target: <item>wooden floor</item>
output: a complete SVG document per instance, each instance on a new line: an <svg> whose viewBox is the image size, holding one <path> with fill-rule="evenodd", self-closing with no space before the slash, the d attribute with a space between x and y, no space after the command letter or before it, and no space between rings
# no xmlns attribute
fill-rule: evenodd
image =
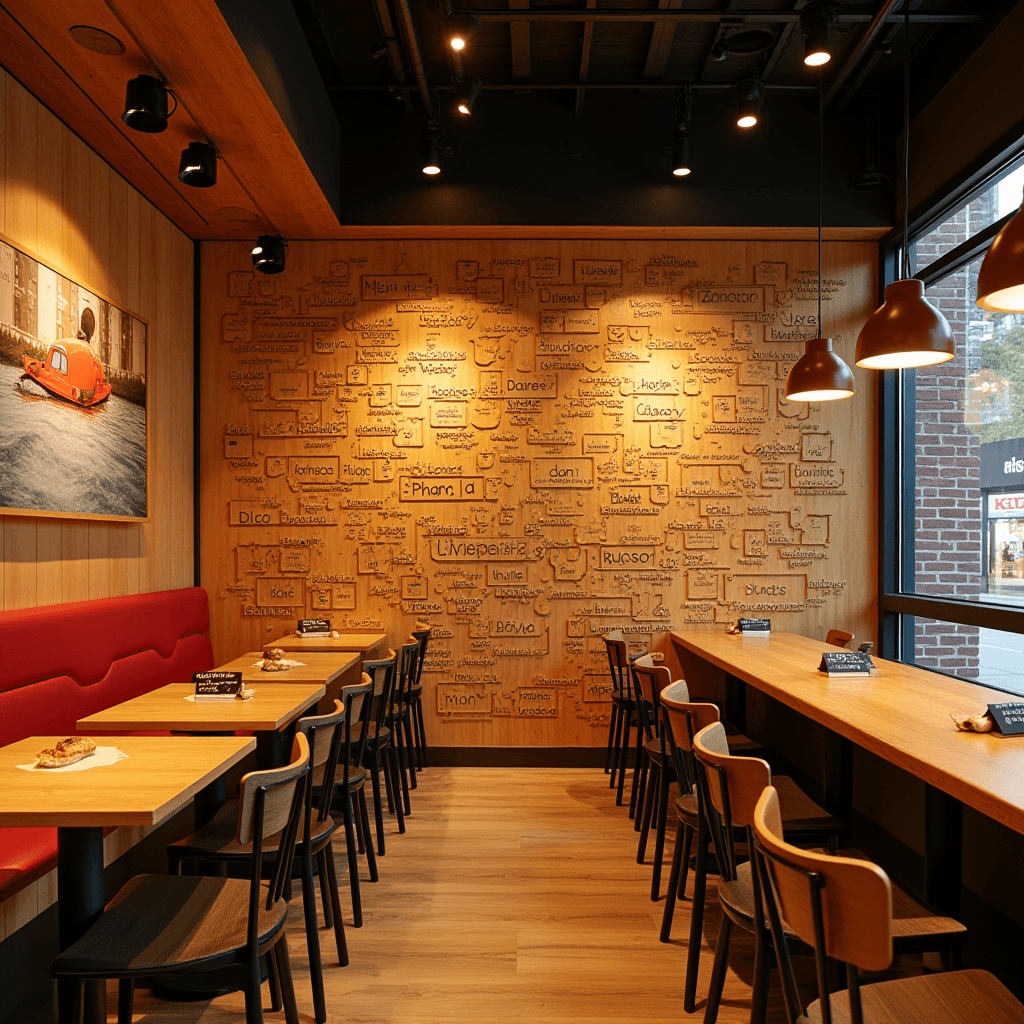
<svg viewBox="0 0 1024 1024"><path fill-rule="evenodd" d="M636 838L625 808L618 808L600 770L432 768L421 774L405 836L390 825L387 856L380 860L380 882L363 884L364 928L348 928L351 965L343 969L334 962L333 936L321 931L330 1024L432 1024L529 1022L533 1024L597 1024L640 1021L650 1024L702 1019L714 941L720 918L711 878L696 1015L684 1014L682 1000L690 901L678 905L671 945L657 942L663 903L650 902L650 866L635 862ZM161 1024L233 1024L244 1021L243 1003L237 994L206 1003L168 1004L140 991L134 1021ZM753 943L742 933L734 939L732 964L719 1021L725 1024L748 1021ZM300 905L295 904L288 935L302 1024L313 1024ZM770 1022L780 1024L783 1017L779 992L773 989ZM348 925L348 891L341 893ZM267 1012L268 1024L284 1017Z"/></svg>

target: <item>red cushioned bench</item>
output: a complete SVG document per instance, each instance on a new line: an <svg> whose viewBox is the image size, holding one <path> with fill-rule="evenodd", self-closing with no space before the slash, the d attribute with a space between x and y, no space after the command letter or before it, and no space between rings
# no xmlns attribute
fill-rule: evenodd
<svg viewBox="0 0 1024 1024"><path fill-rule="evenodd" d="M4 613L0 618L0 746L34 735L74 735L78 719L173 682L189 681L193 672L213 668L213 655L209 637L209 609L206 591L196 587L141 595L55 605ZM0 902L56 866L56 828L0 828Z"/></svg>

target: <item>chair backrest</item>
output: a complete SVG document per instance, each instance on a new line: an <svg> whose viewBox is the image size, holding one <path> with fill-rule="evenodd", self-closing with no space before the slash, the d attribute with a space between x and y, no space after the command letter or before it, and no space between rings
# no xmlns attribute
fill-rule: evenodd
<svg viewBox="0 0 1024 1024"><path fill-rule="evenodd" d="M352 772L360 770L363 763L370 731L369 724L373 709L375 679L364 670L359 684L354 684L343 688L341 694L345 708L347 724L338 759L342 769L342 785L347 789ZM379 715L387 710L382 705L378 710Z"/></svg>
<svg viewBox="0 0 1024 1024"><path fill-rule="evenodd" d="M428 643L430 638L431 630L430 626L426 624L419 624L411 631L411 635L421 644L418 654L416 677L412 685L419 686L422 674Z"/></svg>
<svg viewBox="0 0 1024 1024"><path fill-rule="evenodd" d="M613 695L627 698L632 697L630 682L629 661L627 644L621 631L615 630L603 636L609 663Z"/></svg>
<svg viewBox="0 0 1024 1024"><path fill-rule="evenodd" d="M831 1024L827 960L829 956L848 965L851 1018L855 1024L863 1024L857 969L880 971L889 967L892 959L892 898L889 880L884 871L872 862L813 853L784 842L777 790L768 786L761 795L754 814L755 855L764 890L773 940L779 959L783 991L790 1020L795 1023L805 1007L796 984L782 921L803 941L815 949L822 1024Z"/></svg>
<svg viewBox="0 0 1024 1024"><path fill-rule="evenodd" d="M347 709L339 700L334 701L334 711L326 715L305 717L297 722L296 729L306 737L310 747L310 763L312 774L311 794L313 786L320 786L320 797L318 805L318 821L326 821L334 791L339 754L346 734L351 732L350 725L343 728L348 719Z"/></svg>
<svg viewBox="0 0 1024 1024"><path fill-rule="evenodd" d="M849 641L853 638L854 634L840 629L830 629L826 636L826 643L837 647L844 648Z"/></svg>
<svg viewBox="0 0 1024 1024"><path fill-rule="evenodd" d="M409 698L409 693L417 677L420 648L420 642L413 637L409 637L407 641L401 647L398 653L398 659L397 674L392 703L394 705L404 706Z"/></svg>
<svg viewBox="0 0 1024 1024"><path fill-rule="evenodd" d="M283 767L249 773L242 777L240 784L236 838L240 844L251 844L252 852L248 930L248 943L251 956L257 954L260 884L262 873L262 850L264 840L280 832L278 851L267 892L266 909L283 897L284 887L290 876L300 821L307 803L310 780L310 749L306 736L297 731L294 738L291 763Z"/></svg>
<svg viewBox="0 0 1024 1024"><path fill-rule="evenodd" d="M684 694L685 682L678 681L661 691L659 698L672 733L673 741L677 747L689 754L693 748L693 739L696 733L708 725L719 721L720 716L718 707L714 704L689 702L688 689ZM680 696L685 696L687 700L679 700Z"/></svg>
<svg viewBox="0 0 1024 1024"><path fill-rule="evenodd" d="M644 714L644 726L648 733L653 729L656 736L662 736L661 719L660 693L672 683L671 672L667 666L655 664L650 654L645 654L635 660L631 665L639 708Z"/></svg>
<svg viewBox="0 0 1024 1024"><path fill-rule="evenodd" d="M363 672L373 680L372 710L370 714L379 736L390 718L397 664L397 653L390 648L385 657L363 662ZM362 747L365 751L367 728L362 729L362 734L357 737L357 745L362 738ZM354 763L362 764L361 756L359 761Z"/></svg>
<svg viewBox="0 0 1024 1024"><path fill-rule="evenodd" d="M693 749L696 758L706 772L708 792L711 803L724 820L736 826L753 827L755 809L762 793L771 782L770 766L762 759L750 757L737 757L730 755L725 728L719 721L703 728L694 738Z"/></svg>

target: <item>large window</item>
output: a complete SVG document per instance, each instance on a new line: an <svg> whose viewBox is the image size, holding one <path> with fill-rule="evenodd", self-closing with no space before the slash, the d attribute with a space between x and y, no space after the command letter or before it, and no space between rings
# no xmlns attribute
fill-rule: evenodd
<svg viewBox="0 0 1024 1024"><path fill-rule="evenodd" d="M1014 693L1024 694L1024 582L1024 316L984 312L975 305L977 275L987 247L1001 220L1019 208L1024 180L1024 163L1016 162L989 178L971 195L919 233L911 245L910 262L916 276L925 280L928 299L944 313L956 336L956 359L935 367L889 374L882 393L888 431L897 442L883 464L883 540L882 653Z"/></svg>

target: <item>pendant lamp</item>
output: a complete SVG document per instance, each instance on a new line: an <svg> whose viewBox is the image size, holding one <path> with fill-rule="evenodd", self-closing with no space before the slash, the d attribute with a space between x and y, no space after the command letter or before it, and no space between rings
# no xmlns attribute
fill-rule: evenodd
<svg viewBox="0 0 1024 1024"><path fill-rule="evenodd" d="M847 364L833 351L831 338L816 337L806 340L804 355L792 367L787 377L785 395L787 401L818 402L848 398L854 395L853 376ZM822 248L823 152L823 114L822 79L819 71L818 85L819 145L818 190L818 331L822 331Z"/></svg>
<svg viewBox="0 0 1024 1024"><path fill-rule="evenodd" d="M904 7L904 180L903 241L901 253L901 279L886 286L884 303L867 319L858 337L855 358L857 366L872 369L901 369L930 366L949 361L955 357L955 338L948 322L941 312L924 297L924 282L909 276L909 251L908 230L909 208L909 2Z"/></svg>
<svg viewBox="0 0 1024 1024"><path fill-rule="evenodd" d="M1024 203L1015 215L1005 224L991 245L980 268L977 285L977 305L986 310L1011 313L1024 313Z"/></svg>

